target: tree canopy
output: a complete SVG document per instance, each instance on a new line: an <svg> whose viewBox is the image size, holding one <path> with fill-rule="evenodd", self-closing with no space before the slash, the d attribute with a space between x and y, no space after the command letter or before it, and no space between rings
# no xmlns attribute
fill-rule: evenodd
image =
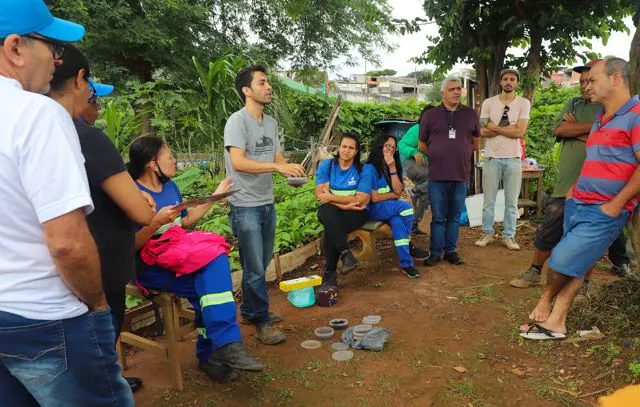
<svg viewBox="0 0 640 407"><path fill-rule="evenodd" d="M366 75L375 77L380 76L395 76L397 73L397 71L392 69L384 69L380 70L373 70L366 72Z"/></svg>
<svg viewBox="0 0 640 407"><path fill-rule="evenodd" d="M577 2L570 0L542 0L538 1L512 0L425 0L423 5L428 19L438 23L438 36L428 38L432 44L416 61L436 63L439 72L445 72L458 62L470 63L474 65L483 98L499 92L499 71L507 64L521 69L524 74L525 95L531 98L540 75L564 64L573 62L578 56L584 59L594 56L587 53L581 54L578 49L582 46L590 49L591 45L585 38L601 38L606 42L611 31L627 30L622 19L631 13L633 0L605 0L598 2ZM525 48L526 54L520 58L506 54L510 46ZM409 28L415 31L417 25Z"/></svg>
<svg viewBox="0 0 640 407"><path fill-rule="evenodd" d="M359 53L370 61L376 61L376 50L389 50L385 40L385 33L395 30L387 0L129 0L52 0L50 3L55 15L81 22L87 29L87 34L80 47L98 69L102 78L116 82L132 77L144 82L156 77L184 79L186 69L190 73L189 78L196 78L191 58L208 59L224 54L227 49L237 50L271 64L282 63L294 69L316 66L322 69L333 67L337 59L355 60L354 54Z"/></svg>

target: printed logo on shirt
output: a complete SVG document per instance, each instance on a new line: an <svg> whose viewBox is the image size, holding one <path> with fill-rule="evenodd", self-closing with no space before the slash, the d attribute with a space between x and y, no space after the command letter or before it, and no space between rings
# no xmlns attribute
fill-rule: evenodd
<svg viewBox="0 0 640 407"><path fill-rule="evenodd" d="M349 179L348 184L349 186L353 186L357 184L357 181L356 181L354 176L352 176L350 180Z"/></svg>
<svg viewBox="0 0 640 407"><path fill-rule="evenodd" d="M273 151L273 140L266 136L261 137L263 138L258 138L255 145L255 152L258 154L265 153L269 153Z"/></svg>

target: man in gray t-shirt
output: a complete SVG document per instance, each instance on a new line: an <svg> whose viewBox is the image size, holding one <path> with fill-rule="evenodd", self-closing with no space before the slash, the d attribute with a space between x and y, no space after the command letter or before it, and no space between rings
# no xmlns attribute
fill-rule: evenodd
<svg viewBox="0 0 640 407"><path fill-rule="evenodd" d="M246 106L231 115L226 124L224 134L226 172L233 180L234 186L241 190L228 199L231 203L230 222L234 233L238 239L240 258L243 268L243 278L242 282L243 300L241 307L242 322L255 324L257 328L257 337L262 343L273 345L286 340L285 335L271 324L282 320L282 314L269 313L269 304L265 276L266 269L272 258L275 238L276 218L274 203L272 173L276 171L287 177L305 177L304 169L298 164L289 164L282 156L278 138L278 126L275 120L264 113L265 106L272 101L272 90L264 67L253 65L240 71L236 78L236 88Z"/></svg>

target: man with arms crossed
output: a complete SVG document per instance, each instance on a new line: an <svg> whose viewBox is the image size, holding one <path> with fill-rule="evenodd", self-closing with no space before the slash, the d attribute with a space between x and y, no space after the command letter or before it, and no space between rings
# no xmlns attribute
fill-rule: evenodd
<svg viewBox="0 0 640 407"><path fill-rule="evenodd" d="M520 250L519 245L515 242L516 226L516 221L518 214L518 198L520 193L522 177L522 140L525 136L528 124L530 112L530 102L526 99L515 94L519 79L519 72L513 69L503 69L500 76L501 93L484 101L482 105L480 117L481 127L481 137L486 138L484 160L482 171L482 184L484 199L482 222L482 237L475 242L476 246L485 247L494 240L494 212L499 183L503 181L505 200L503 239L505 246L512 250Z"/></svg>
<svg viewBox="0 0 640 407"><path fill-rule="evenodd" d="M63 57L64 49L63 41L78 41L85 34L82 26L52 17L43 0L0 0L0 179L0 200L5 214L0 232L0 404L10 406L134 406L131 390L122 376L114 348L115 337L109 308L102 290L98 253L84 216L93 209L77 134L70 116L60 104L44 96L49 90L55 66Z"/></svg>
<svg viewBox="0 0 640 407"><path fill-rule="evenodd" d="M282 320L282 314L269 313L269 304L265 273L272 257L275 238L276 218L273 193L273 171L278 172L287 177L304 177L305 173L301 165L288 163L282 155L278 138L278 126L275 120L263 112L272 99L272 91L264 66L253 65L240 71L236 78L236 88L246 106L230 116L224 129L225 158L227 175L233 178L234 187L241 190L229 198L231 204L230 221L234 233L238 239L240 259L243 269L243 278L242 282L243 302L240 308L243 323L255 324L257 328L257 337L263 344L274 345L283 341L287 337L272 324Z"/></svg>
<svg viewBox="0 0 640 407"><path fill-rule="evenodd" d="M549 271L546 287L534 310L529 316L531 323L521 326L522 336L528 339L561 339L567 336L566 318L571 304L582 285L584 276L621 232L638 204L640 188L640 101L637 96L631 96L629 86L629 64L618 57L596 63L590 70L587 89L592 102L604 105L604 111L595 122L586 143L586 158L577 182L569 189L565 205L564 236L553 250L549 262ZM555 303L552 308L552 302L555 297Z"/></svg>

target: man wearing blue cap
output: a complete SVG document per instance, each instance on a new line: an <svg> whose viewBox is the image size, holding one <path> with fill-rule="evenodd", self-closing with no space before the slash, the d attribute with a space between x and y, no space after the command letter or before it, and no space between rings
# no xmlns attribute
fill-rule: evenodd
<svg viewBox="0 0 640 407"><path fill-rule="evenodd" d="M97 83L90 79L90 85L94 91L93 95L89 98L89 103L86 108L82 113L79 119L79 121L92 127L99 116L101 106L100 102L99 97L107 96L113 92L114 88L112 85L108 85Z"/></svg>
<svg viewBox="0 0 640 407"><path fill-rule="evenodd" d="M49 91L54 69L64 55L64 42L81 40L85 29L77 24L54 18L42 0L0 0L0 161L0 199L6 214L0 230L0 404L10 406L133 406L131 389L122 377L113 346L114 334L109 308L102 289L98 254L85 217L93 208L77 134L69 114L61 105L42 95Z"/></svg>

